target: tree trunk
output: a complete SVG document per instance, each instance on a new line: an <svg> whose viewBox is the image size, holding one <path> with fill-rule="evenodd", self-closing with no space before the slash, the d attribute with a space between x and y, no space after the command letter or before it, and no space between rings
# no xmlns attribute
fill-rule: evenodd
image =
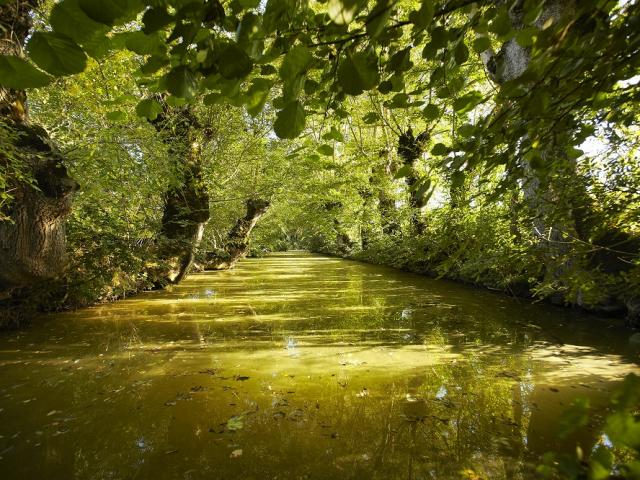
<svg viewBox="0 0 640 480"><path fill-rule="evenodd" d="M250 235L253 229L259 220L267 211L270 205L269 201L261 199L248 199L246 202L246 215L238 220L234 226L230 231L224 248L221 253L211 252L207 255L205 269L210 270L217 270L230 269L234 267L238 261L248 253Z"/></svg>
<svg viewBox="0 0 640 480"><path fill-rule="evenodd" d="M0 151L0 165L5 172L11 172L16 167L20 168L32 179L32 183L10 176L6 180L13 199L2 208L0 224L0 297L8 297L15 289L34 286L43 281L59 278L64 272L67 264L66 251L65 220L70 211L73 193L78 189L78 185L67 173L62 156L52 143L46 131L41 127L29 124L25 91L0 87L0 124L5 142ZM31 11L40 3L35 0L22 1L18 0L0 6L0 54L22 57L24 44L32 26Z"/></svg>
<svg viewBox="0 0 640 480"><path fill-rule="evenodd" d="M558 261L568 250L567 235L575 235L575 226L569 211L565 208L566 198L562 194L563 186L555 182L555 175L541 175L521 154L517 160L524 173L522 188L524 196L524 203L533 218L532 227L534 236L538 239L538 246L545 261L547 278L554 281L561 277L567 266ZM481 56L490 77L500 86L517 79L525 73L530 63L530 50L520 45L514 37L503 44L497 55L491 50L484 51ZM535 24L539 29L549 20L560 18L568 12L572 4L572 0L550 0L545 3L543 10ZM510 6L509 13L512 28L518 30L523 28L524 0L517 0ZM551 141L544 147L543 156L557 163L568 159L563 148ZM522 152L522 145L529 143L526 136L519 140L516 150Z"/></svg>
<svg viewBox="0 0 640 480"><path fill-rule="evenodd" d="M378 191L378 209L380 216L382 232L385 235L394 235L398 233L400 228L397 218L397 211L395 199L389 192L392 175L395 168L391 161L384 158L385 152L381 152L381 159L383 162L373 167L370 183L375 184Z"/></svg>
<svg viewBox="0 0 640 480"><path fill-rule="evenodd" d="M179 283L189 272L193 264L196 252L201 242L205 226L210 217L209 208L209 197L202 178L201 149L198 134L199 124L190 106L180 107L170 107L161 98L164 111L152 123L161 134L177 167L179 178L178 184L170 187L166 194L161 228L158 240L160 258L166 263L167 268L160 272L159 284L168 283Z"/></svg>
<svg viewBox="0 0 640 480"><path fill-rule="evenodd" d="M423 151L423 145L428 138L428 132L424 132L414 137L411 127L408 131L400 135L398 142L398 154L403 161L404 166L411 169L405 178L405 182L409 190L409 203L411 210L411 223L412 233L416 235L422 234L426 227L421 210L424 204L415 187L418 181L418 175L415 163Z"/></svg>

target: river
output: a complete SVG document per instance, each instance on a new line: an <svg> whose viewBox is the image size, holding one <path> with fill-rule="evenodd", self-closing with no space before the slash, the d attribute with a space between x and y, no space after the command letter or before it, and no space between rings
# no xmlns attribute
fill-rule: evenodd
<svg viewBox="0 0 640 480"><path fill-rule="evenodd" d="M0 335L0 477L4 479L316 479L531 478L541 454L549 450L574 452L577 444L587 451L603 439L597 419L562 441L557 435L562 413L577 396L588 397L596 410L606 403L616 385L629 372L639 373L637 354L628 343L628 333L610 321L382 267L296 252L243 260L234 271L196 273L170 291L147 293L111 304L46 316L27 329Z"/></svg>

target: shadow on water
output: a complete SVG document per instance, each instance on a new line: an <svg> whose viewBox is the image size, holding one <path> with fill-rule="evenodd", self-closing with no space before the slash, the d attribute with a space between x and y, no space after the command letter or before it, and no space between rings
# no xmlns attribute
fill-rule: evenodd
<svg viewBox="0 0 640 480"><path fill-rule="evenodd" d="M594 422L561 443L555 434L561 413L577 395L588 396L597 409L625 374L639 371L637 353L630 349L624 332L610 322L543 305L533 305L502 296L376 266L299 253L244 260L235 271L195 274L170 292L151 292L117 303L46 317L33 329L0 337L0 471L3 479L134 478L257 478L457 478L471 474L493 478L533 478L532 470L540 454L550 449L573 451L578 443L586 452L600 439L599 426Z"/></svg>

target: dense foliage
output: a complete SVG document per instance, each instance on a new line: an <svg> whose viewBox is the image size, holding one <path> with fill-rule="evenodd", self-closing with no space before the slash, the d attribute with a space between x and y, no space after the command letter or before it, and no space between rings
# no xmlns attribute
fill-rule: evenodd
<svg viewBox="0 0 640 480"><path fill-rule="evenodd" d="M207 252L220 252L246 208L248 199L259 199L271 206L250 240L253 252L289 248L309 248L444 276L524 295L534 295L608 311L625 308L633 318L640 302L640 214L637 110L640 20L637 1L392 1L198 0L63 0L59 2L29 2L36 32L26 38L23 53L8 52L0 58L0 82L6 89L28 89L31 122L43 125L63 154L72 177L80 183L66 231L72 266L62 279L65 303L86 303L165 283L158 280L171 260L158 234L175 242L176 231L167 233L167 203L172 195L202 192L209 200L209 213L197 221L205 227L203 238L190 236L189 249L197 252L196 264L207 264ZM1 212L10 212L14 184L32 182L27 164L15 150L14 132L2 123ZM242 253L247 239L234 240ZM5 10L22 2L4 1ZM178 208L194 209L193 201ZM188 131L179 125L188 117Z"/></svg>

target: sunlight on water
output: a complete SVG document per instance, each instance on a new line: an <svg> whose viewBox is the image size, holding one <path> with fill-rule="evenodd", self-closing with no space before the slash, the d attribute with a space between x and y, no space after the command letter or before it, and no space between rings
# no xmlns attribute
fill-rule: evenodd
<svg viewBox="0 0 640 480"><path fill-rule="evenodd" d="M462 478L462 472L493 478L530 478L539 455L551 448L572 451L579 443L586 452L603 437L597 424L589 425L575 436L560 442L554 433L561 413L577 395L588 396L596 407L605 403L610 391L626 373L639 370L637 353L630 348L625 333L605 321L384 268L295 252L242 261L235 271L195 274L170 292L153 292L112 304L46 317L29 330L0 336L0 470L3 479L106 479L139 478L167 479L364 478Z"/></svg>

